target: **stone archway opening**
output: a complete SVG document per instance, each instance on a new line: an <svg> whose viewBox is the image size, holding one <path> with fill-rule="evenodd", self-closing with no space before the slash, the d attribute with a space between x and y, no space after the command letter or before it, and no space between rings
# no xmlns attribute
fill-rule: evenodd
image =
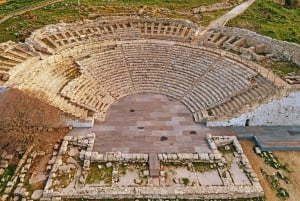
<svg viewBox="0 0 300 201"><path fill-rule="evenodd" d="M250 119L246 119L245 126L250 126Z"/></svg>

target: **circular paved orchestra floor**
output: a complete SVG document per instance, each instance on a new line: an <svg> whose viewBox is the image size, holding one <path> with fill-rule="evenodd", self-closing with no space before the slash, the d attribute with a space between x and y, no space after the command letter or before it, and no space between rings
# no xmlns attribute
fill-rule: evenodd
<svg viewBox="0 0 300 201"><path fill-rule="evenodd" d="M121 99L112 105L107 114L104 122L95 125L91 130L96 133L96 139L94 147L94 151L102 152L113 151L120 151L124 153L144 153L181 152L185 153L202 152L211 152L205 140L205 136L210 129L202 126L198 123L194 122L191 112L183 104L164 95L147 93L141 94L134 94Z"/></svg>

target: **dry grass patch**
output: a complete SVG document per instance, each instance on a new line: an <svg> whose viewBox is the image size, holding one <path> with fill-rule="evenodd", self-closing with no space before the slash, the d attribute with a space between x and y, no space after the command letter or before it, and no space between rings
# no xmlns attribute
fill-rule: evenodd
<svg viewBox="0 0 300 201"><path fill-rule="evenodd" d="M262 169L269 175L276 175L276 172L280 172L288 178L288 183L283 180L278 180L279 184L282 188L286 189L289 194L287 201L294 201L299 200L300 194L300 152L273 152L273 154L277 159L279 163L287 166L288 171L281 170L275 169L270 166L265 162L265 158L261 157L254 153L253 149L254 143L251 141L245 140L241 140L240 142L246 155L256 174L258 175L260 183L263 188L265 193L266 201L279 201L284 200L275 195L277 194L276 190L272 186L272 184L268 178L270 178L263 174L261 170Z"/></svg>

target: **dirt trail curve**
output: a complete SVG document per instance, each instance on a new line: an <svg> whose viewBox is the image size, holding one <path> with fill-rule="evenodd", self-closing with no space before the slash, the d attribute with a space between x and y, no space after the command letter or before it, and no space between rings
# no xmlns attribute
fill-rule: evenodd
<svg viewBox="0 0 300 201"><path fill-rule="evenodd" d="M14 12L8 14L2 18L0 20L0 24L12 17L23 14L29 11L35 10L46 6L48 5L62 1L63 0L47 0L43 1L36 3L24 8L17 10Z"/></svg>
<svg viewBox="0 0 300 201"><path fill-rule="evenodd" d="M201 32L200 35L203 35L208 29L220 26L224 26L228 21L236 17L241 14L251 6L255 1L256 0L249 0L235 7L231 10L217 19L212 22L208 25L206 29Z"/></svg>

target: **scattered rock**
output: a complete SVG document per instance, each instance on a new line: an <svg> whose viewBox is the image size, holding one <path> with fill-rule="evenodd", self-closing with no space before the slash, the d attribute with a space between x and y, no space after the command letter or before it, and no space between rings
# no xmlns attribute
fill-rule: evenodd
<svg viewBox="0 0 300 201"><path fill-rule="evenodd" d="M68 153L68 155L73 157L74 156L78 155L79 153L79 152L78 148L74 147L70 148L70 151Z"/></svg>
<svg viewBox="0 0 300 201"><path fill-rule="evenodd" d="M135 179L134 178L134 182L139 185L143 184L142 183L142 180L139 178Z"/></svg>
<svg viewBox="0 0 300 201"><path fill-rule="evenodd" d="M32 184L39 183L37 182L45 181L47 179L46 175L42 174L34 174L36 173L32 174L31 178L29 179L29 183Z"/></svg>
<svg viewBox="0 0 300 201"><path fill-rule="evenodd" d="M66 162L69 164L77 164L77 162L74 158L70 157L69 156Z"/></svg>
<svg viewBox="0 0 300 201"><path fill-rule="evenodd" d="M43 191L44 190L35 190L32 195L31 198L34 200L38 200L42 197Z"/></svg>
<svg viewBox="0 0 300 201"><path fill-rule="evenodd" d="M149 170L144 170L143 172L143 176L147 177L148 176L150 175Z"/></svg>
<svg viewBox="0 0 300 201"><path fill-rule="evenodd" d="M112 163L111 162L107 162L109 163L106 163L106 167L108 168L112 167Z"/></svg>
<svg viewBox="0 0 300 201"><path fill-rule="evenodd" d="M59 170L60 174L66 174L70 173L70 170L75 168L75 166L71 164L69 165L64 165L59 167Z"/></svg>
<svg viewBox="0 0 300 201"><path fill-rule="evenodd" d="M255 153L257 154L261 154L261 149L259 147L255 147Z"/></svg>

